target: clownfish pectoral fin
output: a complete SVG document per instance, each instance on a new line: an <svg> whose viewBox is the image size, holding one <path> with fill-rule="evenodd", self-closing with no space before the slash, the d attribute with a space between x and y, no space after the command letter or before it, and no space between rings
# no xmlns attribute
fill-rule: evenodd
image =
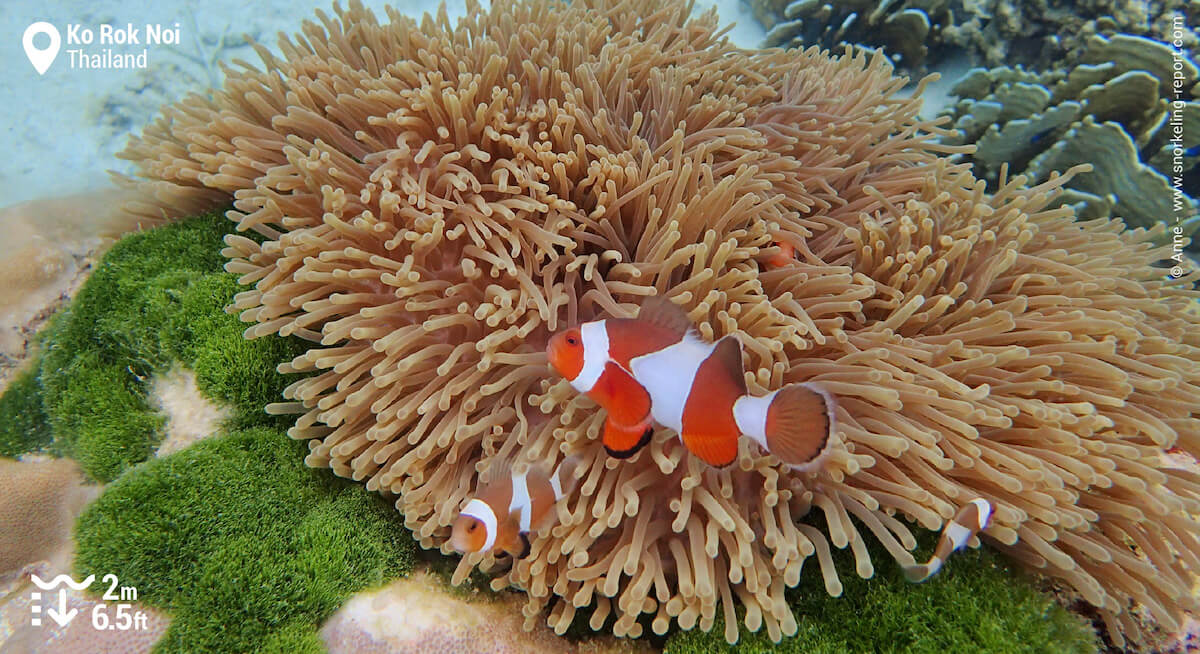
<svg viewBox="0 0 1200 654"><path fill-rule="evenodd" d="M650 420L651 406L651 397L644 387L628 371L611 361L605 364L604 371L588 395L607 411L610 420L631 430L636 425L648 424Z"/></svg>
<svg viewBox="0 0 1200 654"><path fill-rule="evenodd" d="M637 319L665 329L681 338L690 331L694 329L694 325L683 309L663 296L653 296L643 299Z"/></svg>
<svg viewBox="0 0 1200 654"><path fill-rule="evenodd" d="M500 524L496 547L510 554L517 559L524 549L523 535L520 529L519 516L516 514L512 514Z"/></svg>
<svg viewBox="0 0 1200 654"><path fill-rule="evenodd" d="M925 581L934 575L941 567L944 561L934 556L926 564L916 564L904 567L903 572L906 580L912 583L920 583Z"/></svg>
<svg viewBox="0 0 1200 654"><path fill-rule="evenodd" d="M623 459L631 457L649 443L653 435L653 428L648 420L633 426L623 426L613 422L610 415L606 420L604 429L603 444L607 453L614 458Z"/></svg>
<svg viewBox="0 0 1200 654"><path fill-rule="evenodd" d="M904 573L907 580L916 583L923 582L938 572L946 560L953 552L966 546L970 539L985 528L990 522L993 507L986 499L976 498L959 509L955 516L945 527L933 554L927 563L904 566Z"/></svg>

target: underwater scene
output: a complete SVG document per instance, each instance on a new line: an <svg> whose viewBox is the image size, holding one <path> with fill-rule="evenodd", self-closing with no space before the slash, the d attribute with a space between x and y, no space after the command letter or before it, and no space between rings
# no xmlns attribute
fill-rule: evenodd
<svg viewBox="0 0 1200 654"><path fill-rule="evenodd" d="M582 0L161 2L49 0L7 3L0 19L6 150L0 178L0 654L267 653L271 654L1180 653L1200 650L1200 5L1194 0Z"/></svg>

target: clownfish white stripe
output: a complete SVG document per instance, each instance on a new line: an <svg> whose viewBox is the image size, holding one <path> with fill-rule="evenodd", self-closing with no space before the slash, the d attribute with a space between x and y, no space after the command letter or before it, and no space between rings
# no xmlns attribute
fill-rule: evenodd
<svg viewBox="0 0 1200 654"><path fill-rule="evenodd" d="M585 393L591 390L603 373L609 358L609 338L604 319L581 325L581 337L584 355L582 368L576 378L570 381L571 386L581 392Z"/></svg>
<svg viewBox="0 0 1200 654"><path fill-rule="evenodd" d="M550 483L556 502L561 499L564 495L560 480L560 475L564 470L561 464L550 478Z"/></svg>
<svg viewBox="0 0 1200 654"><path fill-rule="evenodd" d="M519 517L519 527L521 532L527 532L531 530L532 512L532 501L530 497L527 482L527 472L512 475L512 497L509 509L509 514L516 512Z"/></svg>
<svg viewBox="0 0 1200 654"><path fill-rule="evenodd" d="M765 450L769 450L766 439L766 428L767 416L770 405L778 391L774 391L766 395L758 397L747 395L740 396L734 403L733 412L735 421L739 430Z"/></svg>
<svg viewBox="0 0 1200 654"><path fill-rule="evenodd" d="M952 549L956 550L965 546L972 533L968 528L956 523L952 522L947 527L944 532L945 536L952 545Z"/></svg>
<svg viewBox="0 0 1200 654"><path fill-rule="evenodd" d="M954 517L945 527L933 554L926 564L915 564L904 566L904 573L909 582L922 582L938 572L946 560L953 552L966 546L971 537L986 528L992 515L992 505L984 498L976 498L961 507Z"/></svg>
<svg viewBox="0 0 1200 654"><path fill-rule="evenodd" d="M992 506L988 501L982 498L974 498L970 503L975 505L979 513L979 529L982 529L989 524L992 512Z"/></svg>
<svg viewBox="0 0 1200 654"><path fill-rule="evenodd" d="M701 365L711 354L715 346L700 340L693 332L688 332L680 342L655 352L631 359L630 364L632 376L646 389L652 399L651 412L657 422L678 432L682 431L684 409L692 389L696 375Z"/></svg>
<svg viewBox="0 0 1200 654"><path fill-rule="evenodd" d="M476 498L471 500L461 512L461 515L469 516L478 520L482 523L486 534L486 540L481 551L488 551L494 546L498 529L498 520L493 510L487 503L480 499Z"/></svg>

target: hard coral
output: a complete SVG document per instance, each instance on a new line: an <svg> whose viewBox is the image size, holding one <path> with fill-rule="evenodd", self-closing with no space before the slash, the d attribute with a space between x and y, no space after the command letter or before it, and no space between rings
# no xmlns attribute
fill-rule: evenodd
<svg viewBox="0 0 1200 654"><path fill-rule="evenodd" d="M451 654L462 652L481 654L650 654L651 648L634 641L612 639L567 643L543 626L528 632L523 629L517 598L513 596L463 598L446 592L440 579L423 571L377 590L361 593L351 598L321 629L322 639L331 654Z"/></svg>
<svg viewBox="0 0 1200 654"><path fill-rule="evenodd" d="M1200 89L1191 91L1200 76L1200 68L1186 57L1177 57L1171 45L1128 35L1118 35L1110 39L1094 37L1083 54L1084 63L1038 72L1016 68L972 69L951 91L962 99L945 112L955 120L955 133L944 141L953 145L974 144L977 149L963 160L972 162L974 174L994 186L1004 172L1018 172L1037 182L1049 178L1053 171L1088 162L1094 169L1072 179L1058 201L1079 204L1078 217L1118 217L1131 227L1150 227L1177 213L1184 220L1184 235L1191 235L1197 228L1195 196L1200 195L1200 184L1190 172L1200 158L1193 154L1200 141Z"/></svg>
<svg viewBox="0 0 1200 654"><path fill-rule="evenodd" d="M33 600L39 590L29 578L34 574L45 580L53 579L62 570L46 565L31 566L27 573L9 585L0 584L0 652L6 654L149 654L167 630L170 620L163 613L137 603L125 603L119 615L114 604L99 598L101 590L90 597L83 592L64 588L67 611L78 611L77 618L62 626L50 618L42 618L35 623L30 619L47 606L46 599ZM123 630L111 629L97 629L93 626L92 615L103 614L113 625L120 615L133 615L144 614L144 622L139 621L136 628ZM101 588L102 582L98 577L92 584L93 590ZM58 594L50 591L51 598Z"/></svg>
<svg viewBox="0 0 1200 654"><path fill-rule="evenodd" d="M70 535L71 524L81 511L99 492L95 486L86 486L75 462L63 459L20 461L0 458L0 575L17 572L24 566L48 559L57 574L69 559L71 550Z"/></svg>
<svg viewBox="0 0 1200 654"><path fill-rule="evenodd" d="M1200 339L1187 278L1168 283L1148 264L1164 253L1111 222L1074 223L1069 209L1045 209L1062 177L1028 189L1018 177L989 195L966 167L940 160L939 129L916 118L920 100L894 97L901 84L883 58L735 49L718 35L713 12L693 21L689 4L500 2L452 27L443 15L418 24L393 12L384 26L356 3L281 43L282 58L261 50L268 70L231 71L225 88L170 109L124 155L141 162L147 201L188 207L236 198L230 217L267 240L228 237L229 268L255 287L236 298L250 338L295 333L315 343L281 370L312 373L285 391L291 402L271 409L303 413L290 434L310 442L309 462L398 495L397 505L425 547L442 546L463 500L508 457L555 460L573 450L585 461L583 484L560 507L561 524L537 536L528 559L500 567L495 584L524 588L531 622L548 604L550 625L564 632L581 607L593 605L590 625L630 636L678 625L710 629L722 611L727 640L738 639L735 598L745 607L744 625L775 640L798 629L783 595L814 554L830 595L842 590L828 547L851 548L860 577L874 573L862 526L902 563L915 543L902 515L932 530L978 495L997 505L987 536L1018 559L1073 584L1114 625L1138 633L1126 610L1134 599L1169 626L1196 603L1189 592L1200 567L1194 512L1200 511L1200 479L1161 462L1166 448L1200 451ZM687 456L674 434L660 430L646 451L626 463L607 458L596 439L602 413L547 372L542 350L551 332L601 315L629 316L648 295L667 295L686 308L706 339L736 332L746 345L751 391L812 379L839 396L838 441L824 469L797 475L748 447L730 469L714 470ZM756 258L777 239L796 248L796 264L762 271ZM458 575L478 564L496 571L499 560L467 556ZM825 515L826 530L798 520L816 508Z"/></svg>

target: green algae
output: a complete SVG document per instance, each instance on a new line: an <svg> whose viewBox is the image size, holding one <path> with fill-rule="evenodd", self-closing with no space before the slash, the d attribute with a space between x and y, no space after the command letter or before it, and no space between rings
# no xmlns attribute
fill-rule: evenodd
<svg viewBox="0 0 1200 654"><path fill-rule="evenodd" d="M147 459L161 439L163 419L146 401L146 381L178 362L195 372L200 390L211 399L227 403L234 408L233 426L244 427L260 424L283 426L287 420L266 415L262 407L279 399L288 380L275 371L276 366L304 350L298 339L243 339L244 324L223 310L241 288L235 275L223 271L222 238L233 226L219 211L125 237L105 255L72 304L53 320L44 337L39 377L45 409L58 451L77 460L87 474L98 481L111 481L129 467Z"/></svg>
<svg viewBox="0 0 1200 654"><path fill-rule="evenodd" d="M764 630L750 634L743 629L739 644L730 647L723 638L724 622L719 613L712 631L675 632L666 642L665 654L693 654L727 652L742 654L831 654L864 653L943 654L947 652L1002 652L1006 654L1084 654L1099 651L1092 627L1035 587L1033 581L997 554L985 548L956 552L936 576L921 584L909 583L884 549L872 541L867 546L877 567L873 578L864 580L851 572L839 575L844 587L840 597L829 597L816 565L802 574L800 584L786 593L798 626L797 635L774 644ZM920 530L917 560L930 555L938 534ZM848 550L833 550L834 561L840 571L854 570L854 558Z"/></svg>
<svg viewBox="0 0 1200 654"><path fill-rule="evenodd" d="M23 454L45 450L51 443L51 431L43 406L42 392L35 370L31 369L21 373L14 378L0 397L0 457L14 458Z"/></svg>
<svg viewBox="0 0 1200 654"><path fill-rule="evenodd" d="M76 525L77 555L75 565L78 576L116 574L122 585L137 586L140 602L166 610L174 620L156 651L261 651L270 642L277 651L312 650L317 626L355 592L409 573L413 564L415 544L389 502L359 485L303 465L306 446L271 428L258 427L211 438L170 456L150 461L125 473L82 515Z"/></svg>

